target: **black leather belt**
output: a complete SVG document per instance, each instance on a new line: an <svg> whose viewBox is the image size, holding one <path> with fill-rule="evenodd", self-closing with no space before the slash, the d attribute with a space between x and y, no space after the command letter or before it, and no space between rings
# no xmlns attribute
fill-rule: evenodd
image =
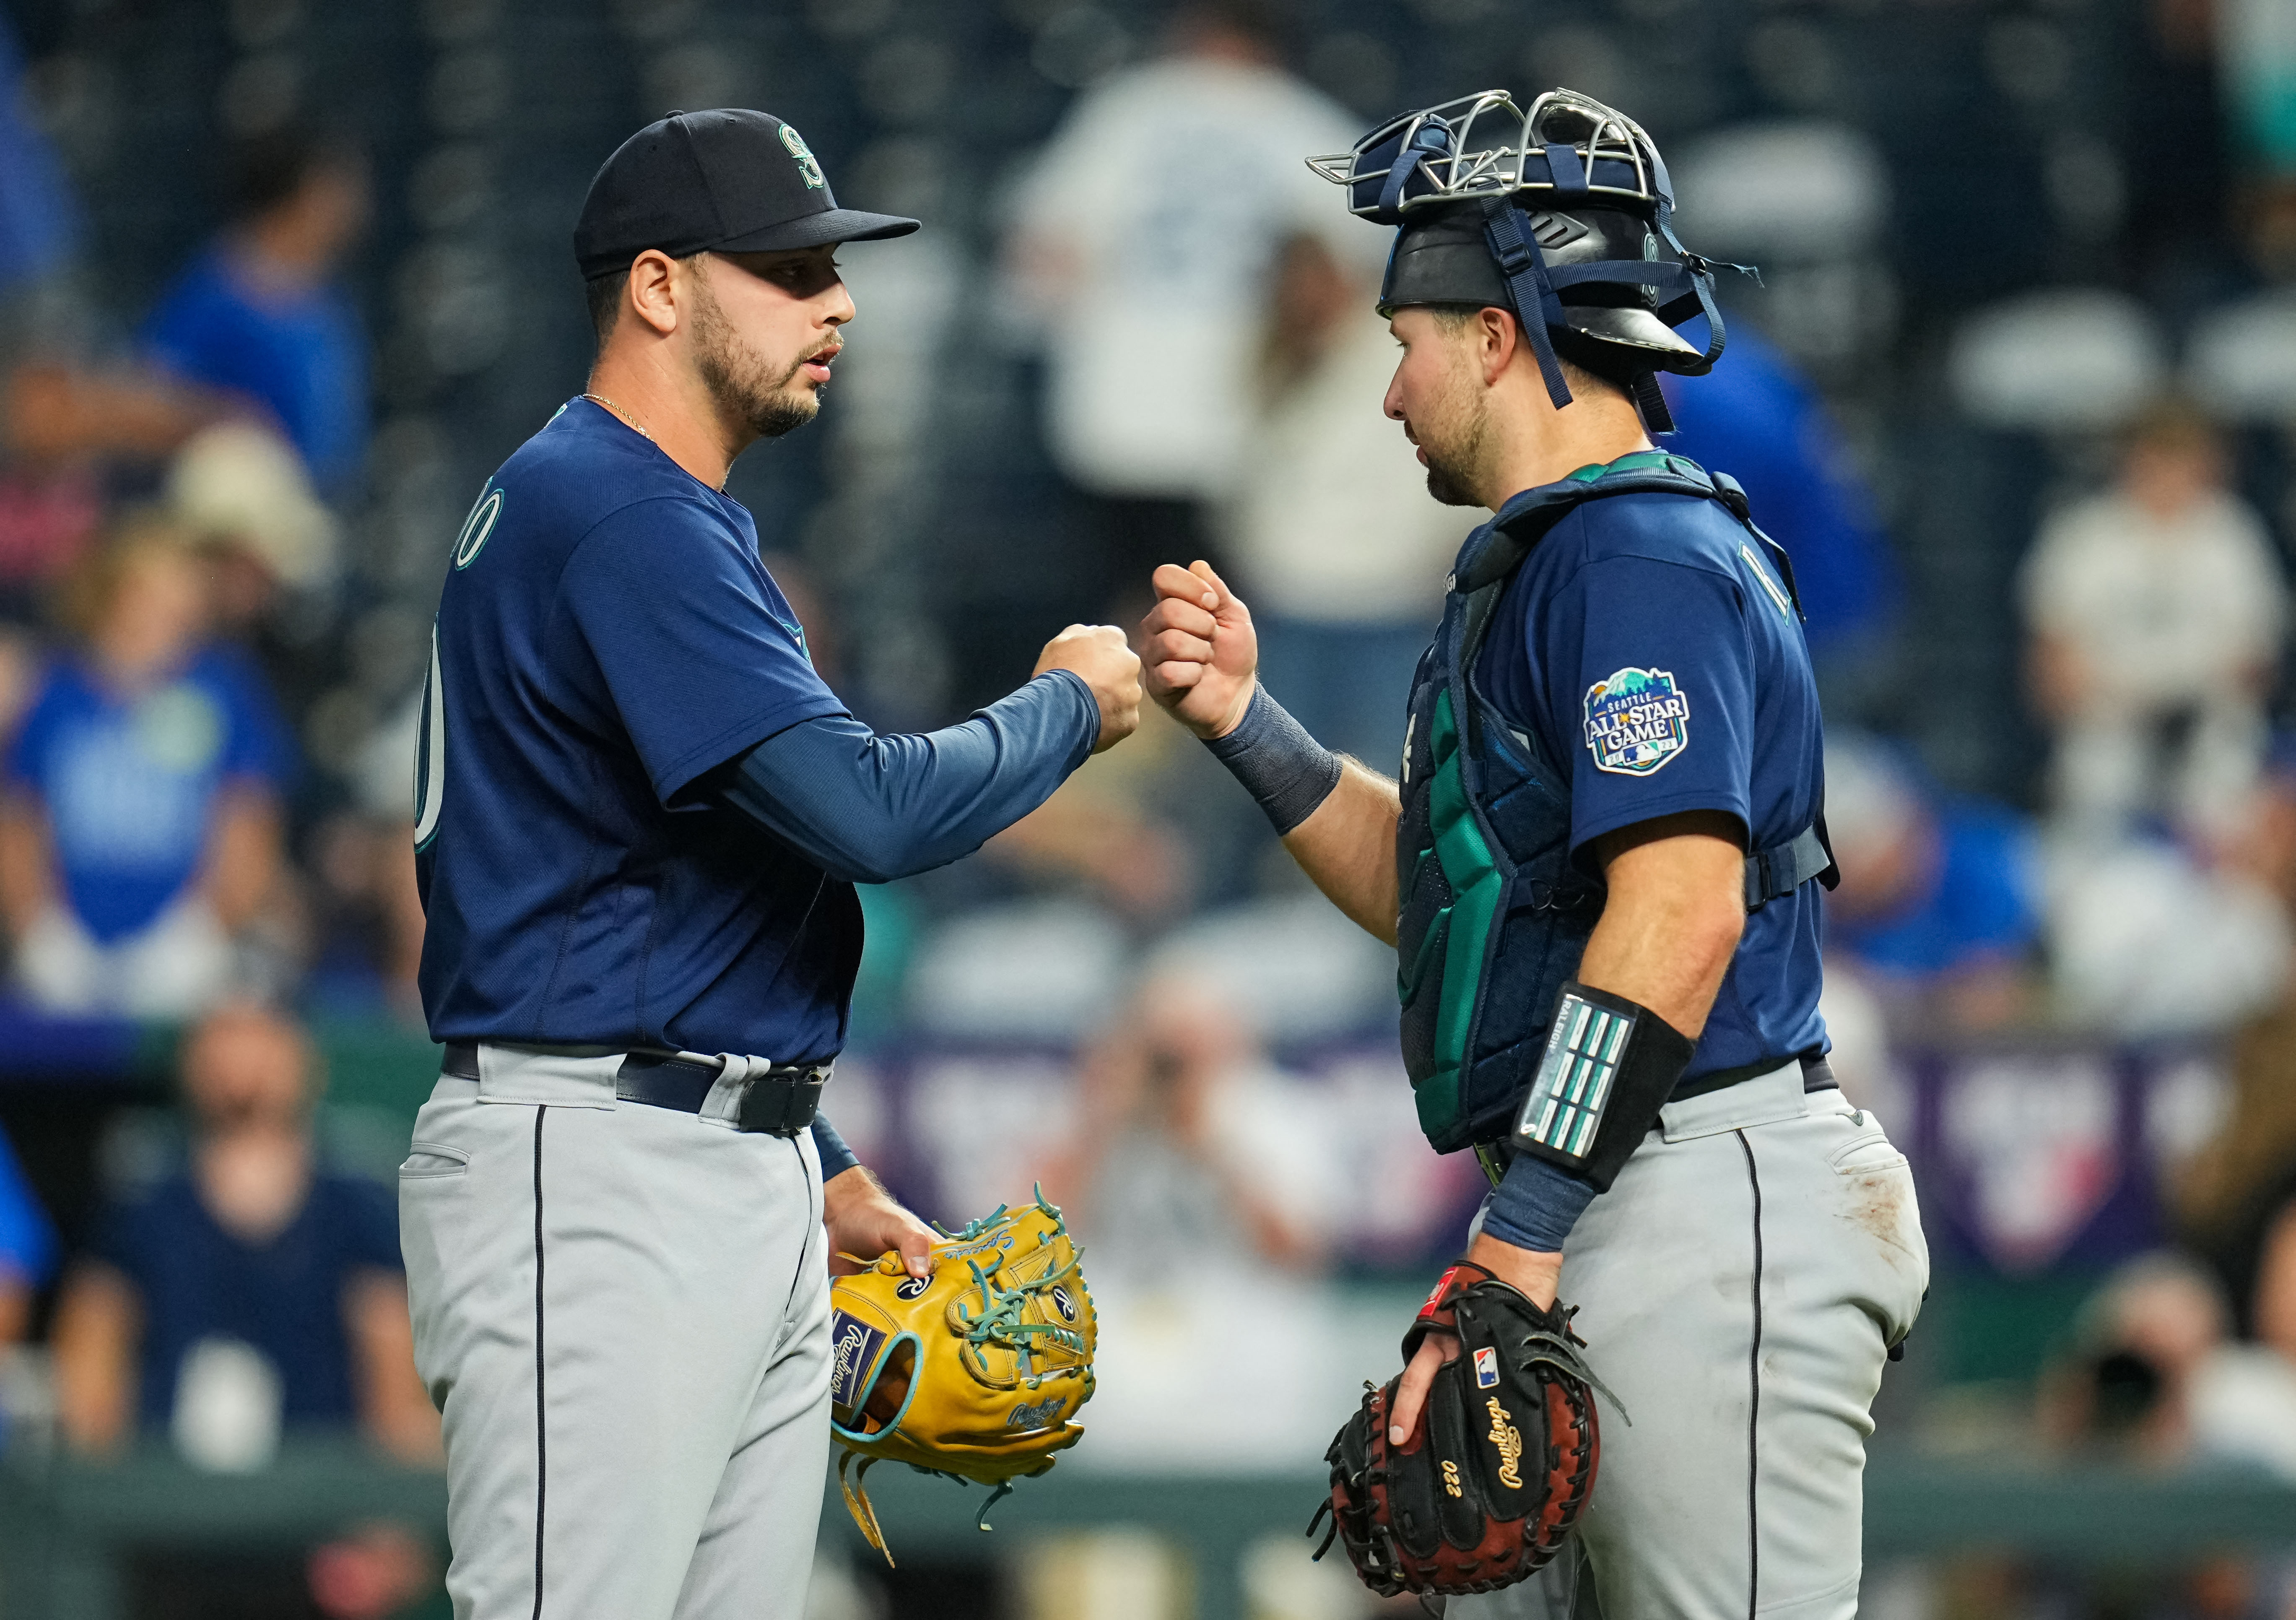
<svg viewBox="0 0 2296 1620"><path fill-rule="evenodd" d="M779 1066L752 1076L739 1102L735 1124L740 1131L792 1138L812 1126L830 1071L826 1066ZM617 1098L697 1114L722 1073L718 1063L634 1051L624 1057L615 1082ZM467 1041L447 1044L441 1073L449 1077L475 1081L480 1079L477 1045Z"/></svg>
<svg viewBox="0 0 2296 1620"><path fill-rule="evenodd" d="M1678 1085L1667 1099L1670 1103L1704 1095L1783 1069L1784 1063L1767 1061L1714 1073ZM1800 1056L1804 1095L1840 1089L1826 1056L1813 1052ZM1505 1141L1477 1143L1473 1151L1493 1187L1503 1179L1513 1151Z"/></svg>
<svg viewBox="0 0 2296 1620"><path fill-rule="evenodd" d="M1714 1092L1779 1070L1784 1064L1772 1059L1715 1072L1679 1083L1668 1098L1669 1102L1684 1100ZM1839 1088L1826 1056L1813 1052L1800 1056L1803 1074L1803 1089L1806 1094Z"/></svg>

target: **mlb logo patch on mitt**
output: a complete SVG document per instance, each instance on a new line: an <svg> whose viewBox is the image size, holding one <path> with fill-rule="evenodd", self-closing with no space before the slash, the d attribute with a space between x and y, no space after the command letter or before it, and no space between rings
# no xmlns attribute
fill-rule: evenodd
<svg viewBox="0 0 2296 1620"><path fill-rule="evenodd" d="M1577 1524L1594 1489L1600 1449L1592 1377L1565 1309L1541 1310L1517 1289L1464 1264L1445 1274L1404 1343L1406 1364L1427 1335L1456 1336L1461 1353L1437 1371L1414 1431L1400 1448L1390 1444L1388 1419L1400 1379L1373 1388L1329 1448L1332 1494L1309 1526L1311 1534L1327 1511L1333 1520L1316 1558L1338 1538L1366 1585L1382 1595L1479 1593L1513 1585L1549 1563Z"/></svg>
<svg viewBox="0 0 2296 1620"><path fill-rule="evenodd" d="M858 1275L832 1280L832 1431L840 1446L839 1477L849 1510L872 1546L891 1558L862 1481L880 1459L904 1462L921 1471L995 1486L980 1518L1021 1478L1042 1474L1085 1433L1073 1416L1095 1390L1095 1312L1061 1212L1039 1196L1020 1210L997 1209L936 1244L930 1279L909 1278L898 1254L888 1254Z"/></svg>

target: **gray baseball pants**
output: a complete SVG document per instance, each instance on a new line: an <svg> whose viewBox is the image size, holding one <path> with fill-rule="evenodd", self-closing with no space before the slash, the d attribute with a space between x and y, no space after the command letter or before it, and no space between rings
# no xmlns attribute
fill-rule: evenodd
<svg viewBox="0 0 2296 1620"><path fill-rule="evenodd" d="M740 1081L721 1079L701 1115L615 1099L619 1057L545 1057L482 1046L479 1082L443 1077L419 1114L400 1181L401 1227L419 1371L444 1417L452 1554L447 1583L457 1620L791 1620L804 1612L827 1460L829 1303L818 1161L810 1138L740 1133L732 1124Z"/></svg>
<svg viewBox="0 0 2296 1620"><path fill-rule="evenodd" d="M1831 1090L1805 1095L1798 1064L1715 1093L1670 1104L1607 1193L1595 1200L1564 1244L1560 1298L1576 1306L1590 1365L1623 1402L1632 1426L1602 1402L1598 1482L1574 1544L1536 1578L1500 1592L1451 1600L1451 1620L1569 1620L1590 1580L1606 1620L1852 1620L1860 1577L1864 1448L1888 1348L1910 1329L1928 1283L1928 1259L1909 1169L1877 1120Z"/></svg>

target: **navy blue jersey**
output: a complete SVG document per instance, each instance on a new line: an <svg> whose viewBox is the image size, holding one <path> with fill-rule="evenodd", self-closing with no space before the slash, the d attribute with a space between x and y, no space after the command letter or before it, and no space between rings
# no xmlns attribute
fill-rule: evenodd
<svg viewBox="0 0 2296 1620"><path fill-rule="evenodd" d="M846 710L812 668L799 621L759 561L751 516L597 406L577 399L518 450L488 482L459 537L436 623L418 779L418 873L428 918L420 982L433 1039L746 1053L783 1062L821 1061L839 1050L861 942L861 916L852 888L769 838L701 779L788 728Z"/></svg>
<svg viewBox="0 0 2296 1620"><path fill-rule="evenodd" d="M1591 842L1605 833L1690 810L1726 811L1747 829L1754 849L1785 843L1811 825L1820 809L1822 741L1818 702L1803 634L1784 585L1743 527L1714 500L1652 492L1589 500L1571 510L1532 548L1496 608L1477 675L1486 696L1515 724L1535 734L1570 785L1573 856L1592 872ZM1819 887L1812 883L1753 913L1723 982L1685 1078L1822 1049Z"/></svg>

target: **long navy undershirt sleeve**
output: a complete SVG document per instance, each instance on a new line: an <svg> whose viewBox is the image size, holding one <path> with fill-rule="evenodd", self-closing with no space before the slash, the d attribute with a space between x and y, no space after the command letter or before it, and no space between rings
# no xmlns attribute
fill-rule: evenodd
<svg viewBox="0 0 2296 1620"><path fill-rule="evenodd" d="M844 1171L857 1165L857 1158L825 1115L817 1112L810 1129L820 1163L821 1179L824 1184Z"/></svg>
<svg viewBox="0 0 2296 1620"><path fill-rule="evenodd" d="M955 860L1039 806L1088 755L1100 730L1099 709L1088 686L1072 671L1054 670L959 724L929 734L880 736L848 715L811 719L789 728L753 747L726 777L718 795L839 879L865 883L889 882Z"/></svg>

